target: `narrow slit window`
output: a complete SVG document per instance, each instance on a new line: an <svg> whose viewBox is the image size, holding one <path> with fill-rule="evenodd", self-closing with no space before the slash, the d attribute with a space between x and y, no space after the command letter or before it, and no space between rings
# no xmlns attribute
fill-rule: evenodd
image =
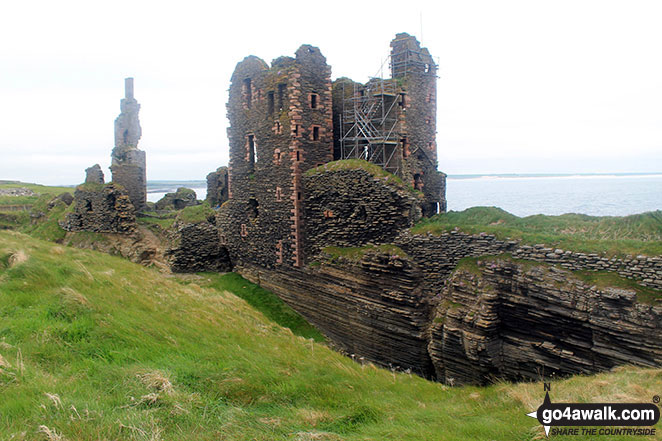
<svg viewBox="0 0 662 441"><path fill-rule="evenodd" d="M286 97L286 84L282 83L278 85L278 111L283 110L284 106L284 102Z"/></svg>
<svg viewBox="0 0 662 441"><path fill-rule="evenodd" d="M300 151L296 151L296 161L300 161Z"/></svg>
<svg viewBox="0 0 662 441"><path fill-rule="evenodd" d="M268 114L271 115L274 113L275 101L274 91L270 91L267 96L268 110Z"/></svg>
<svg viewBox="0 0 662 441"><path fill-rule="evenodd" d="M295 137L298 137L299 135L299 125L297 124L295 124L293 129L293 133Z"/></svg>
<svg viewBox="0 0 662 441"><path fill-rule="evenodd" d="M313 129L313 139L314 141L318 141L319 140L319 136L320 128L316 126L314 126Z"/></svg>
<svg viewBox="0 0 662 441"><path fill-rule="evenodd" d="M249 163L253 165L257 160L257 150L254 135L250 134L252 135L248 135L248 155Z"/></svg>
<svg viewBox="0 0 662 441"><path fill-rule="evenodd" d="M252 87L251 80L252 79L248 78L244 80L244 91L245 103L247 107L247 108L251 108L252 94Z"/></svg>
<svg viewBox="0 0 662 441"><path fill-rule="evenodd" d="M312 109L316 109L318 106L318 94L314 93L313 92L310 96L310 105Z"/></svg>

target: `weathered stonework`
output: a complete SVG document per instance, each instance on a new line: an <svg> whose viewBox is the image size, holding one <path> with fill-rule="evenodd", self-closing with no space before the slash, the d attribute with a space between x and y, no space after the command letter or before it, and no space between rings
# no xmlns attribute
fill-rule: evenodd
<svg viewBox="0 0 662 441"><path fill-rule="evenodd" d="M99 184L103 184L105 183L104 179L104 175L99 164L96 164L90 167L85 170L86 174L85 183Z"/></svg>
<svg viewBox="0 0 662 441"><path fill-rule="evenodd" d="M612 288L598 289L575 278L569 271L538 264L529 265L505 259L490 259L479 263L477 271L458 270L450 280L433 320L429 349L438 379L451 384L485 384L501 377L510 380L538 380L543 376L596 373L623 364L658 367L662 364L662 307L638 303L634 291Z"/></svg>
<svg viewBox="0 0 662 441"><path fill-rule="evenodd" d="M146 198L146 165L145 152L137 148L138 142L142 134L138 115L140 107L133 94L133 78L126 78L125 83L125 98L121 100L121 112L115 121L115 146L111 155L111 168L113 182L122 185L126 190L133 205L138 212L147 209Z"/></svg>
<svg viewBox="0 0 662 441"><path fill-rule="evenodd" d="M445 187L447 176L437 170L436 119L436 101L437 65L427 49L421 47L416 38L405 33L399 33L391 43L391 79L372 79L364 85L356 83L346 78L340 78L333 83L334 133L334 159L362 158L367 157L372 161L380 163L386 170L396 174L424 195L421 206L424 217L446 211ZM340 122L345 118L350 122L344 125Z"/></svg>
<svg viewBox="0 0 662 441"><path fill-rule="evenodd" d="M409 228L421 217L420 199L416 193L396 184L387 183L384 178L376 177L367 171L361 169L329 171L320 168L316 173L304 176L303 181L305 190L304 205L304 217L307 256L314 256L327 246L360 246L370 243L391 243L401 230Z"/></svg>
<svg viewBox="0 0 662 441"><path fill-rule="evenodd" d="M173 272L191 272L210 271L223 272L232 270L227 249L220 245L219 232L215 225L205 222L174 225L171 239L172 243L165 253L171 268Z"/></svg>
<svg viewBox="0 0 662 441"><path fill-rule="evenodd" d="M206 179L207 181L207 190L206 199L209 203L211 207L217 207L224 203L228 198L228 168L224 166L217 169L217 170L208 174Z"/></svg>
<svg viewBox="0 0 662 441"><path fill-rule="evenodd" d="M222 205L218 213L217 224L221 229L222 243L226 243L233 261L251 263L267 267L286 266L301 267L304 263L303 201L304 193L302 174L309 169L332 160L332 122L330 69L319 49L308 45L303 45L297 50L295 58L283 57L274 60L271 66L251 55L238 64L232 77L228 105L230 153L228 188L229 200ZM311 100L315 97L314 107Z"/></svg>
<svg viewBox="0 0 662 441"><path fill-rule="evenodd" d="M127 234L135 232L136 226L135 210L125 190L117 184L110 183L105 185L95 184L85 184L77 188L74 194L74 212L68 214L61 226L65 231L78 231L123 233Z"/></svg>

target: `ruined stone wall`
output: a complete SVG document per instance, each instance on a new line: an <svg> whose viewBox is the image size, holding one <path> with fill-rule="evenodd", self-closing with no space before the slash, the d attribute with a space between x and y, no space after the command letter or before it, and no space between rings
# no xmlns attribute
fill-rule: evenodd
<svg viewBox="0 0 662 441"><path fill-rule="evenodd" d="M96 164L90 167L85 170L86 174L85 183L99 184L103 184L105 183L104 179L104 175L99 164Z"/></svg>
<svg viewBox="0 0 662 441"><path fill-rule="evenodd" d="M416 38L405 33L400 33L391 43L391 59L392 77L401 80L403 91L403 111L400 127L403 149L404 162L403 177L412 183L416 189L423 191L427 203L423 207L424 215L429 216L446 209L445 193L445 174L437 171L436 121L437 99L437 67L427 48L421 48Z"/></svg>
<svg viewBox="0 0 662 441"><path fill-rule="evenodd" d="M366 170L358 169L327 171L316 169L315 173L303 179L305 191L304 206L304 218L307 256L315 256L324 246L359 246L371 243L375 244L392 242L401 231L410 227L421 217L420 206L421 202L414 192L385 182L383 178L374 176Z"/></svg>
<svg viewBox="0 0 662 441"><path fill-rule="evenodd" d="M146 209L146 161L145 152L137 149L121 150L117 148L113 150L113 156L111 168L113 181L125 188L132 203L137 211L141 211Z"/></svg>
<svg viewBox="0 0 662 441"><path fill-rule="evenodd" d="M515 251L518 245L518 241L502 241L491 235L468 235L455 230L438 236L434 235L415 235L405 231L393 242L401 248L419 264L425 276L426 283L431 291L438 294L443 288L445 283L460 260L465 257L475 257L487 255L496 255Z"/></svg>
<svg viewBox="0 0 662 441"><path fill-rule="evenodd" d="M135 215L135 211L126 191L120 186L113 183L103 185L97 184L85 184L77 188L74 193L74 211L68 214L65 220L61 223L61 227L67 231L79 231L123 233L128 234L134 232L137 226Z"/></svg>
<svg viewBox="0 0 662 441"><path fill-rule="evenodd" d="M437 80L436 63L426 48L421 48L415 37L402 32L391 43L391 79L372 79L364 85L356 83L347 78L340 78L334 82L333 91L334 159L365 158L365 151L369 152L370 161L380 163L385 162L384 168L400 177L413 187L423 192L425 201L422 205L424 217L446 211L445 189L447 176L437 170L436 121L437 96L436 87ZM381 135L387 140L382 147L376 140ZM342 150L342 137L346 137L345 151ZM387 152L385 158L378 153L381 148ZM365 130L366 120L370 121L370 130Z"/></svg>
<svg viewBox="0 0 662 441"><path fill-rule="evenodd" d="M136 148L142 134L139 119L140 105L134 97L133 78L126 78L125 83L125 98L121 100L121 112L114 122L115 146L111 154L111 164L112 180L125 188L134 207L138 212L147 209L146 198L146 159L145 152Z"/></svg>
<svg viewBox="0 0 662 441"><path fill-rule="evenodd" d="M282 57L274 61L271 67L256 57L248 57L238 64L232 78L228 103L230 152L229 175L229 200L220 207L217 222L222 232L221 242L226 244L234 261L252 263L270 267L281 265L303 265L302 172L332 159L332 137L330 69L318 48L305 45L297 50L295 58Z"/></svg>
<svg viewBox="0 0 662 441"><path fill-rule="evenodd" d="M208 174L206 178L207 182L207 188L206 199L209 203L211 207L217 207L224 203L228 198L228 167L222 166L215 171Z"/></svg>
<svg viewBox="0 0 662 441"><path fill-rule="evenodd" d="M575 279L569 271L543 265L532 265L497 259L480 262L476 270L459 270L451 279L436 312L432 325L429 351L439 380L453 384L485 384L501 377L510 380L537 380L557 375L596 373L623 364L662 366L662 307L638 303L634 292L612 288L599 289Z"/></svg>
<svg viewBox="0 0 662 441"><path fill-rule="evenodd" d="M205 222L173 225L173 231L170 236L171 243L165 254L172 271L185 273L205 271L226 272L232 269L227 249L220 245L219 232L215 225Z"/></svg>
<svg viewBox="0 0 662 441"><path fill-rule="evenodd" d="M638 256L631 256L620 258L609 258L598 255L551 248L540 245L521 245L517 240L498 240L495 236L487 234L469 235L455 230L438 235L414 235L405 231L393 242L407 252L414 260L420 264L428 282L436 291L440 290L444 283L460 260L465 257L473 257L510 253L516 258L553 264L575 271L609 271L629 279L636 280L639 284L657 289L662 289L662 257Z"/></svg>

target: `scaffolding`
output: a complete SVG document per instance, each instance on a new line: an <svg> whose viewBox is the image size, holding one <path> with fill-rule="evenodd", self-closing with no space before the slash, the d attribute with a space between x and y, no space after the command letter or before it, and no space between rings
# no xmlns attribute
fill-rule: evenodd
<svg viewBox="0 0 662 441"><path fill-rule="evenodd" d="M396 130L399 114L397 110L398 104L402 102L402 94L396 80L385 80L381 78L372 78L365 87L355 83L351 91L346 91L343 84L343 108L340 117L341 136L340 141L341 159L362 159L376 164L388 171L395 174L400 174L400 162L399 157L396 153L400 139Z"/></svg>

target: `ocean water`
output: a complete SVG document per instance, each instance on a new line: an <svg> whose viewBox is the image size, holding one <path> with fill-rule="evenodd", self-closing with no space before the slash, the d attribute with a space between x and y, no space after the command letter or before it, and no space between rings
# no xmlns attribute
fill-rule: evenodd
<svg viewBox="0 0 662 441"><path fill-rule="evenodd" d="M557 215L567 213L578 213L599 216L621 216L657 210L662 210L662 173L660 174L645 174L593 175L537 176L526 175L452 176L447 177L447 192L448 210L460 211L473 206L496 206L518 216L527 216L536 214Z"/></svg>
<svg viewBox="0 0 662 441"><path fill-rule="evenodd" d="M518 216L525 216L537 214L557 215L567 213L578 213L599 216L621 216L657 210L662 210L662 173L656 174L580 175L490 175L482 176L476 175L448 176L447 181L447 192L448 210L460 211L473 206L496 206ZM174 192L177 187L184 186L195 190L198 199L204 199L206 195L206 181L163 181L148 183L147 201L156 202L168 192Z"/></svg>

